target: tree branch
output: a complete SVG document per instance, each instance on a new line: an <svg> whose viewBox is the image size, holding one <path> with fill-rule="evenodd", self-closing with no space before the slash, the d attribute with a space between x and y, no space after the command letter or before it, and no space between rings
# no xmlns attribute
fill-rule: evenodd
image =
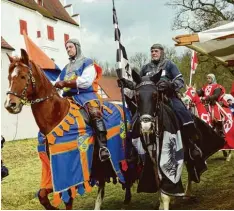
<svg viewBox="0 0 234 211"><path fill-rule="evenodd" d="M202 5L200 6L209 6L215 10L216 12L215 13L221 17L222 17L223 20L227 20L227 19L219 9L215 6L217 2L215 1L217 0L214 0L214 4L209 3L205 3L200 0L197 1Z"/></svg>

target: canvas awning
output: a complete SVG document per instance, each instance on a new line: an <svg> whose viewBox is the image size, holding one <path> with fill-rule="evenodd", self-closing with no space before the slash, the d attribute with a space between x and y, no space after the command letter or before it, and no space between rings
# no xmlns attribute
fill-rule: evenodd
<svg viewBox="0 0 234 211"><path fill-rule="evenodd" d="M217 27L207 30L196 34L180 35L172 39L176 42L175 46L185 46L203 54L210 56L215 58L226 65L230 66L234 66L234 22L230 22L230 23Z"/></svg>

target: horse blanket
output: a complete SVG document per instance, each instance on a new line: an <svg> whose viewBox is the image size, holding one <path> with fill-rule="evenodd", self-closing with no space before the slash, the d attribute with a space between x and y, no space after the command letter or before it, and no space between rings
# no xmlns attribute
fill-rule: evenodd
<svg viewBox="0 0 234 211"><path fill-rule="evenodd" d="M183 99L183 100L187 107L191 109L193 113L206 123L211 127L213 127L212 116L214 116L214 110L210 105L208 110L212 112L208 112L205 106L201 101L194 88L193 87L189 87L185 93L186 95ZM234 147L234 119L232 116L231 110L225 106L223 107L220 106L218 109L219 112L222 117L223 125L223 129L225 134L225 138L226 142L223 148L223 150L228 149L233 149ZM190 102L195 105L191 107L190 108L189 102ZM202 131L203 134L207 132L205 129L204 131ZM208 136L207 137L208 139L212 139ZM217 136L213 138L217 139Z"/></svg>
<svg viewBox="0 0 234 211"><path fill-rule="evenodd" d="M148 154L146 154L146 160L145 165L142 171L142 174L140 178L137 192L145 192L150 193L157 192L158 188L164 193L168 195L175 196L184 196L184 191L183 186L181 180L181 176L183 167L184 159L184 153L181 135L178 122L175 115L171 109L165 104L161 103L160 106L159 123L159 127L161 132L158 140L156 137L157 152L158 174L160 181L160 187L157 187L155 180L155 174L153 170L153 164Z"/></svg>
<svg viewBox="0 0 234 211"><path fill-rule="evenodd" d="M220 107L218 110L222 116L223 125L223 129L225 134L225 138L226 142L223 148L223 150L234 149L234 119L232 116L231 110L228 108L224 107L223 106L221 111ZM210 114L202 103L198 103L196 106L197 112L199 117L211 127L212 127L212 118ZM212 108L209 109L212 111Z"/></svg>
<svg viewBox="0 0 234 211"><path fill-rule="evenodd" d="M68 202L70 198L70 192L73 199L78 192L81 195L91 191L92 185L90 179L93 158L94 146L94 140L93 131L91 127L85 123L79 108L77 105L70 101L70 108L68 113L60 123L50 133L46 135L39 133L38 138L38 151L42 166L41 188L53 188L54 192L54 204L55 206L59 205L61 201ZM108 138L107 146L111 155L110 161L118 179L121 183L125 183L125 182L120 163L126 168L125 153L125 140L126 136L123 119L123 111L121 106L105 102L103 106L103 116L107 130L107 140ZM49 147L50 157L47 156L45 139L48 139ZM128 127L130 128L130 114L127 110L126 115L128 123Z"/></svg>

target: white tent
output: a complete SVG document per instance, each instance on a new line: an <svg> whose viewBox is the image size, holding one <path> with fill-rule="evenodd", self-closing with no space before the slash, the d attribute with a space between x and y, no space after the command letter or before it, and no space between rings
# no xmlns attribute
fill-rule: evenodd
<svg viewBox="0 0 234 211"><path fill-rule="evenodd" d="M230 23L217 27L207 30L196 34L180 35L172 39L178 44L174 44L177 46L185 46L203 54L213 57L220 61L226 65L230 66L234 66L234 22L230 22Z"/></svg>

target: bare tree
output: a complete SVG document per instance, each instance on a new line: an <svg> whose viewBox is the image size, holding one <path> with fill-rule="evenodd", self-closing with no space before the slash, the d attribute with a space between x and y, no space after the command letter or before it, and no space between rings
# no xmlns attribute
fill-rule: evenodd
<svg viewBox="0 0 234 211"><path fill-rule="evenodd" d="M133 66L140 70L141 69L143 65L147 63L149 59L147 55L147 54L139 52L135 53L131 58L130 56L130 60L129 60L131 64L131 66Z"/></svg>
<svg viewBox="0 0 234 211"><path fill-rule="evenodd" d="M178 58L177 55L175 48L176 47L171 47L163 46L164 48L164 50L166 58L167 58L173 61L174 62L176 62Z"/></svg>
<svg viewBox="0 0 234 211"><path fill-rule="evenodd" d="M195 33L210 28L211 25L219 21L234 21L234 0L208 0L210 1L204 0L170 0L165 4L172 7L177 10L177 12L173 22L172 29L176 30L179 29L187 29Z"/></svg>
<svg viewBox="0 0 234 211"><path fill-rule="evenodd" d="M103 75L108 75L108 71L109 73L111 68L109 62L107 61L102 64Z"/></svg>
<svg viewBox="0 0 234 211"><path fill-rule="evenodd" d="M96 58L95 57L91 57L92 60L96 63L100 65L100 61Z"/></svg>
<svg viewBox="0 0 234 211"><path fill-rule="evenodd" d="M110 67L110 68L102 74L105 76L117 77L116 69L114 67Z"/></svg>
<svg viewBox="0 0 234 211"><path fill-rule="evenodd" d="M117 74L115 69L114 66L112 66L108 61L104 61L106 62L102 63L102 67L101 65L103 71L103 75L106 76L117 77Z"/></svg>

